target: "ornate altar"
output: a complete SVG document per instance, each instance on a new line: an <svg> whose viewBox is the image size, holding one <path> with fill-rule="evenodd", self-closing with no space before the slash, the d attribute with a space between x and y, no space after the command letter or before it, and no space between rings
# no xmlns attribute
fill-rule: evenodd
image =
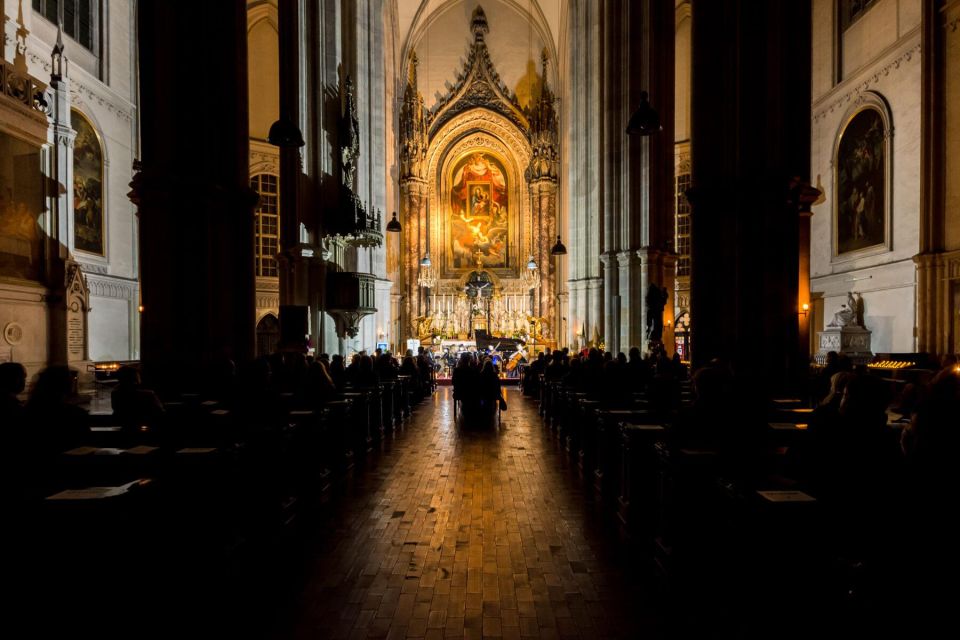
<svg viewBox="0 0 960 640"><path fill-rule="evenodd" d="M473 37L463 64L446 93L429 109L418 89L416 52L410 54L399 124L400 166L399 186L404 232L400 263L405 285L403 324L413 334L468 338L478 328L506 336L530 335L530 318L547 318L537 326L546 333L556 326L555 261L550 258L549 242L556 234L556 199L558 175L556 99L548 82L547 54L543 55L538 96L524 106L500 78L487 47L486 37L490 30L484 11L477 6L468 25ZM436 279L425 285L419 275L432 246ZM480 270L475 266L478 255L484 264Z"/></svg>

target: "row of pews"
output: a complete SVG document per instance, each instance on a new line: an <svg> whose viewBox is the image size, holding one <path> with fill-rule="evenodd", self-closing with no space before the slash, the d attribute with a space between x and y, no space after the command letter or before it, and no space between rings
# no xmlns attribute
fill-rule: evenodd
<svg viewBox="0 0 960 640"><path fill-rule="evenodd" d="M405 424L417 404L431 394L407 375L369 388L349 388L323 404L297 401L291 393L230 405L188 393L166 403L163 418L143 425L118 425L111 415L94 415L86 443L43 458L29 457L9 467L7 506L12 549L9 578L18 588L14 608L39 638L88 626L101 637L190 637L197 635L249 637L258 623L269 627L268 612L282 606L284 591L290 586L304 532L352 476L353 468L382 449Z"/></svg>
<svg viewBox="0 0 960 640"><path fill-rule="evenodd" d="M693 445L677 437L673 427L694 398L689 382L680 382L665 398L638 391L611 404L542 376L530 387L537 400L544 425L613 522L650 563L664 588L669 609L680 632L715 637L793 637L821 629L825 620L860 631L887 598L875 576L880 569L873 564L872 548L844 530L851 518L837 517L837 508L795 478L795 453L807 444L812 411L795 398L772 400L767 411L767 424L749 460L740 461L731 452ZM785 611L802 612L783 629ZM716 415L716 426L739 418L734 415Z"/></svg>

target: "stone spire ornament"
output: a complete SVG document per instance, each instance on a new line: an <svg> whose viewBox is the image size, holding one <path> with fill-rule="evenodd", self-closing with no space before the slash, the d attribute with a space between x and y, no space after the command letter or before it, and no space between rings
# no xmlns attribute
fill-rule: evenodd
<svg viewBox="0 0 960 640"><path fill-rule="evenodd" d="M345 79L344 92L344 110L342 123L340 148L341 156L341 168L343 185L352 190L354 186L357 162L360 155L360 141L359 122L355 104L353 83L349 75Z"/></svg>
<svg viewBox="0 0 960 640"><path fill-rule="evenodd" d="M426 170L427 140L427 123L423 97L418 90L417 73L418 59L415 51L411 51L408 62L408 77L400 113L400 144L401 178L412 178L425 179Z"/></svg>
<svg viewBox="0 0 960 640"><path fill-rule="evenodd" d="M548 58L546 48L541 55L541 88L539 97L526 112L529 123L528 138L533 153L527 172L527 178L530 182L545 179L556 181L558 176L557 129L557 118L555 106L556 99L548 83Z"/></svg>
<svg viewBox="0 0 960 640"><path fill-rule="evenodd" d="M27 39L29 32L25 25L23 15L23 0L20 0L18 5L17 28L15 34L16 42L14 56L14 69L18 75L28 76L27 60L26 62ZM58 30L58 41L60 41L59 32Z"/></svg>

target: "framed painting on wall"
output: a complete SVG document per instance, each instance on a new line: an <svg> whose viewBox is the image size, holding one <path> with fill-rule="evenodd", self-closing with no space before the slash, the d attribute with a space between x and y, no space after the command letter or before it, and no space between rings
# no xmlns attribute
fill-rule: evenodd
<svg viewBox="0 0 960 640"><path fill-rule="evenodd" d="M838 137L834 159L835 184L833 243L833 257L840 260L891 250L891 134L890 119L885 104L879 96L871 93L845 120Z"/></svg>
<svg viewBox="0 0 960 640"><path fill-rule="evenodd" d="M99 136L87 118L74 108L71 112L71 126L76 132L73 163L74 249L102 256L105 255L103 213L103 182L104 174L103 151Z"/></svg>

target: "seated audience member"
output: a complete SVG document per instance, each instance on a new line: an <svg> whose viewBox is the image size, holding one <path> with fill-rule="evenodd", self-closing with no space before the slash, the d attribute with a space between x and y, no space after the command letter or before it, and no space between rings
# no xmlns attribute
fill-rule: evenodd
<svg viewBox="0 0 960 640"><path fill-rule="evenodd" d="M88 412L70 401L74 395L74 372L66 366L50 366L39 374L26 405L25 416L30 439L38 451L47 454L57 454L85 444L89 431Z"/></svg>
<svg viewBox="0 0 960 640"><path fill-rule="evenodd" d="M8 428L20 425L24 414L24 408L18 396L24 391L27 377L26 370L22 364L13 362L0 363L0 421Z"/></svg>
<svg viewBox="0 0 960 640"><path fill-rule="evenodd" d="M461 354L460 359L452 374L453 397L455 402L459 402L461 410L465 413L473 412L478 401L479 372L475 368L473 355L467 352Z"/></svg>
<svg viewBox="0 0 960 640"><path fill-rule="evenodd" d="M114 416L120 421L125 429L136 429L144 425L150 425L156 422L164 413L164 406L154 391L142 387L139 371L135 367L124 366L117 373L118 383L111 395L111 404Z"/></svg>
<svg viewBox="0 0 960 640"><path fill-rule="evenodd" d="M328 371L338 392L342 392L346 384L346 380L347 376L343 356L338 354L334 354L331 359L331 363Z"/></svg>
<svg viewBox="0 0 960 640"><path fill-rule="evenodd" d="M733 374L726 366L717 361L713 361L693 374L694 401L679 413L670 433L671 440L681 448L713 450L719 454L727 473L733 477L748 477L759 473L766 426L766 421L759 419L749 398L738 395Z"/></svg>
<svg viewBox="0 0 960 640"><path fill-rule="evenodd" d="M496 411L498 404L500 409L506 409L506 403L502 393L502 389L496 368L492 361L488 359L484 364L480 372L480 386L479 390L481 397L481 402L484 408L491 411Z"/></svg>

